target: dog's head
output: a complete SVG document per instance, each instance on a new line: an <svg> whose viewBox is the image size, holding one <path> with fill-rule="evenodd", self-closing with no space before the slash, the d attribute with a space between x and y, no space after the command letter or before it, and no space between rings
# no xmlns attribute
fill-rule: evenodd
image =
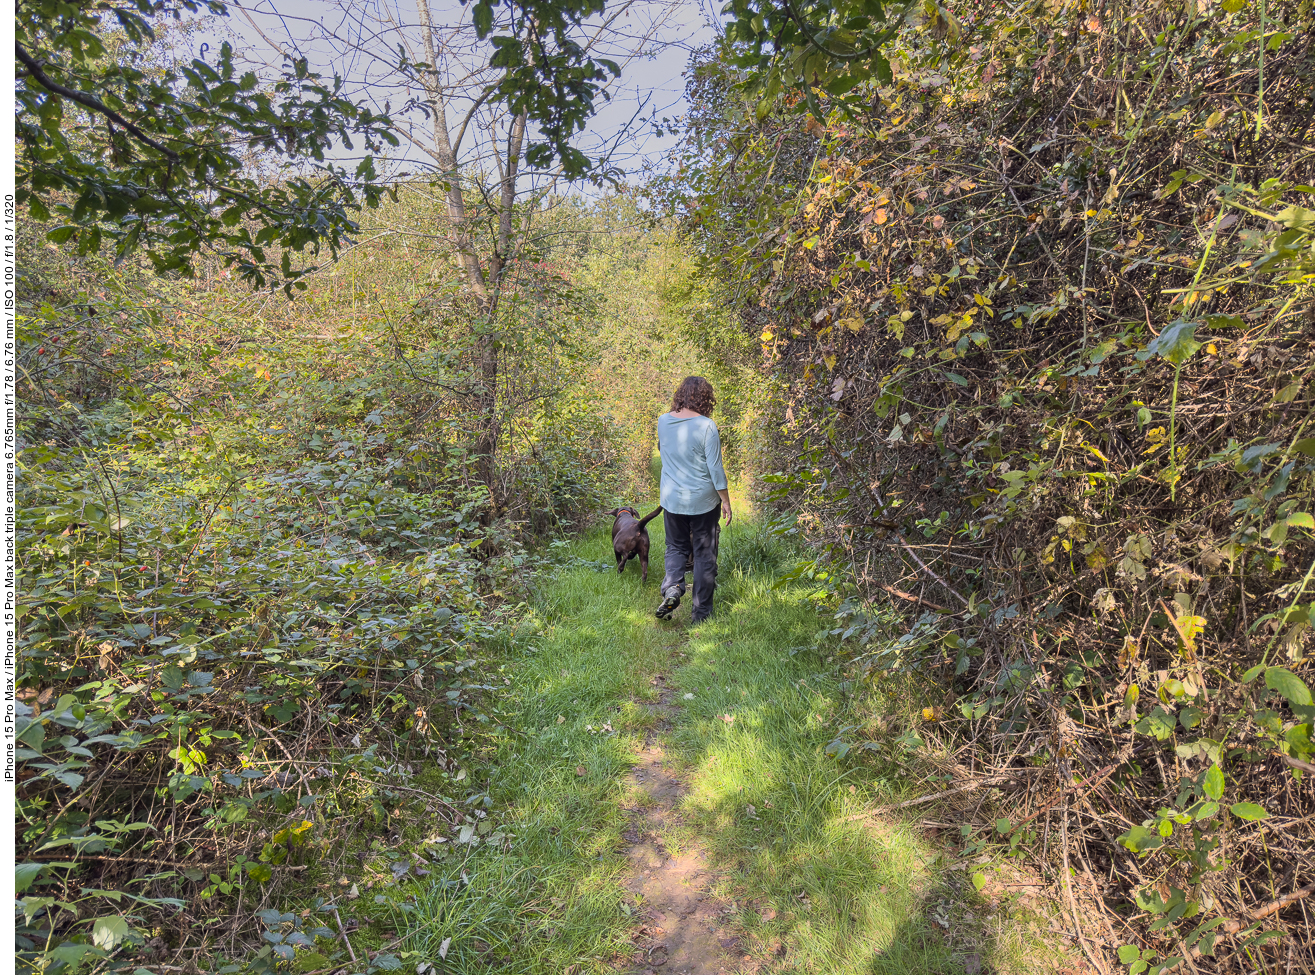
<svg viewBox="0 0 1315 975"><path fill-rule="evenodd" d="M614 517L619 517L619 514L626 513L637 519L640 517L639 512L634 508L626 506L613 509L607 512Z"/></svg>

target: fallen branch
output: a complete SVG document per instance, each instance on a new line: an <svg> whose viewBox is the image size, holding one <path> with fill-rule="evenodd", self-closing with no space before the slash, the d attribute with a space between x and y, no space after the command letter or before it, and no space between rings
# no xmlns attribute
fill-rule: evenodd
<svg viewBox="0 0 1315 975"><path fill-rule="evenodd" d="M354 965L358 961L342 920L337 906L333 905L328 908L333 914L336 921L342 939L347 949L349 956Z"/></svg>
<svg viewBox="0 0 1315 975"><path fill-rule="evenodd" d="M1310 773L1315 773L1315 765L1282 753L1275 750L1272 754L1280 759L1290 766Z"/></svg>
<svg viewBox="0 0 1315 975"><path fill-rule="evenodd" d="M1250 914L1248 921L1258 921L1277 913L1285 907L1309 896L1315 889L1315 882L1300 889L1279 897ZM1193 947L1190 952L1184 959L1173 966L1162 970L1161 975L1170 975L1188 966L1197 959L1204 955L1200 947ZM1220 936L1237 934L1246 922L1234 919L1227 922L1217 929Z"/></svg>
<svg viewBox="0 0 1315 975"><path fill-rule="evenodd" d="M897 589L891 586L881 586L883 590L899 598L929 607L943 613L950 614L954 612L948 608L920 597Z"/></svg>
<svg viewBox="0 0 1315 975"><path fill-rule="evenodd" d="M845 822L850 822L896 810L935 801L937 799L956 794L973 791L979 788L1016 780L1023 774L1025 770L1017 770L1012 772L989 777L940 792L863 812L846 817Z"/></svg>

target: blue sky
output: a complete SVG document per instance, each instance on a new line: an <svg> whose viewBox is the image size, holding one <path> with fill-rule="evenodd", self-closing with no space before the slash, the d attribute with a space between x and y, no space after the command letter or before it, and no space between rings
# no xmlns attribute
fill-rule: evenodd
<svg viewBox="0 0 1315 975"><path fill-rule="evenodd" d="M416 92L405 90L391 65L397 43L408 47L414 60L424 60L415 0L247 0L232 10L226 26L240 57L263 66L266 74L279 69L285 54L305 55L316 72L344 75L356 99L389 106L399 121L410 126L415 139L393 155L393 173L423 171L429 159L419 146L433 141L421 111L398 112ZM643 53L624 62L622 77L611 86L612 101L605 103L576 144L591 157L610 151L615 164L627 172L637 172L647 162L656 163L674 138L659 135L635 117L674 117L684 113L683 77L690 51L712 40L719 0L633 0L628 6L610 2L606 16L623 10L599 45L615 59L639 46ZM454 77L469 73L485 64L490 50L451 29L470 22L470 10L451 0L430 0L436 33L451 53L446 60ZM482 113L472 124L463 147L462 162L467 165L492 165L479 149L496 132L497 121ZM193 34L197 57L204 42L214 48L223 35L218 30ZM450 113L450 124L455 130L458 102Z"/></svg>

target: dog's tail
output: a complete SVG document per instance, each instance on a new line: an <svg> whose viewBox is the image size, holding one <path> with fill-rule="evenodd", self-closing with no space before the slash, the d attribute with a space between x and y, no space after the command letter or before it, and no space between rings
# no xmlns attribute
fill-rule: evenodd
<svg viewBox="0 0 1315 975"><path fill-rule="evenodd" d="M656 509L639 521L638 526L640 530L644 529L646 525L660 513L664 510L659 505Z"/></svg>

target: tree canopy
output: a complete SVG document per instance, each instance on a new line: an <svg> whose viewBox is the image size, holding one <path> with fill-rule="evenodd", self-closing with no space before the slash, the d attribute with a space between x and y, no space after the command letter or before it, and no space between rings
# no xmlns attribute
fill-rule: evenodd
<svg viewBox="0 0 1315 975"><path fill-rule="evenodd" d="M352 212L377 201L384 188L376 180L374 153L397 142L385 117L344 97L342 79L323 80L301 59L285 64L282 76L270 84L252 72L238 73L231 44L221 45L214 60L170 60L156 45L156 22L167 17L226 15L223 2L136 0L117 3L28 1L17 4L17 197L37 219L59 221L49 238L58 243L75 240L79 253L95 253L108 244L120 260L140 249L159 272L188 270L199 251L210 248L237 267L241 277L258 286L277 280L291 286L303 271L292 255L326 244L335 252L356 226ZM354 149L359 142L367 153L351 171L332 158L335 151Z"/></svg>

